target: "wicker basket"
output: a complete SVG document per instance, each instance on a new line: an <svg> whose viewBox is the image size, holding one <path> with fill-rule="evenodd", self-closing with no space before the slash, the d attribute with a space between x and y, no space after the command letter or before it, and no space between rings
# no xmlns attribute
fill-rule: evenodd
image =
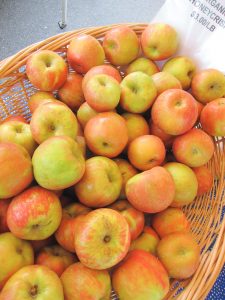
<svg viewBox="0 0 225 300"><path fill-rule="evenodd" d="M214 176L214 185L210 193L196 199L194 203L184 208L186 214L191 223L192 231L202 250L201 255L201 262L197 271L192 278L180 282L175 280L171 282L171 289L166 299L193 300L204 300L217 278L225 262L225 218L222 217L225 206L225 181L224 177L225 169L225 139L214 139L216 150L213 158L208 165ZM30 117L30 112L27 104L28 98L36 91L27 79L25 72L25 64L30 54L39 49L46 49L55 51L64 56L66 52L68 43L77 35L83 33L89 34L99 39L103 37L105 33L114 27L120 26L118 24L114 25L94 28L86 28L60 34L52 37L23 49L15 55L6 59L0 63L0 121L10 115L23 115L28 121ZM133 29L139 36L147 25L145 24L125 24ZM116 299L115 295L111 298Z"/></svg>

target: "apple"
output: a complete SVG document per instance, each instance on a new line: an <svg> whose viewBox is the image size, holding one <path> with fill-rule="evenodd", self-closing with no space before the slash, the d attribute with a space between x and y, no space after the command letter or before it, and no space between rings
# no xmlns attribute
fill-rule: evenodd
<svg viewBox="0 0 225 300"><path fill-rule="evenodd" d="M68 136L74 139L77 135L78 128L76 116L73 113L69 108L62 104L53 102L49 102L41 105L37 108L33 114L31 119L30 126L33 137L37 143L41 144L44 141L53 136Z"/></svg>
<svg viewBox="0 0 225 300"><path fill-rule="evenodd" d="M83 90L86 101L95 111L100 112L109 111L114 109L118 104L120 99L121 89L119 84L117 80L110 76L105 74L96 74L98 75L93 75L87 82Z"/></svg>
<svg viewBox="0 0 225 300"><path fill-rule="evenodd" d="M38 186L34 186L26 190L17 196L13 198L8 208L7 213L7 223L10 230L15 236L23 239L32 240L40 240L45 239L52 235L56 230L60 223L62 215L62 208L58 197L54 193L43 188Z"/></svg>
<svg viewBox="0 0 225 300"><path fill-rule="evenodd" d="M59 88L63 85L66 80L67 76L67 66L63 58L55 52L48 50L40 50L33 53L28 59L26 65L26 73L28 78L35 87L43 91L51 91L55 90Z"/></svg>
<svg viewBox="0 0 225 300"><path fill-rule="evenodd" d="M0 200L0 233L8 232L9 230L7 223L7 218L6 218L8 207L11 201L11 199L2 199L4 200Z"/></svg>
<svg viewBox="0 0 225 300"><path fill-rule="evenodd" d="M152 105L157 95L157 91L154 83L151 77L142 72L138 71L139 72L134 72L129 74L122 80L121 85L121 95L120 104L123 109L129 112L134 113L142 113L148 110Z"/></svg>
<svg viewBox="0 0 225 300"><path fill-rule="evenodd" d="M3 143L3 141L0 145L0 164L1 168L0 177L0 199L4 199L12 197L22 192L25 188L29 186L33 180L32 164L30 156L25 148L17 144L7 142Z"/></svg>
<svg viewBox="0 0 225 300"><path fill-rule="evenodd" d="M62 285L60 280L55 273L45 266L37 265L30 266L26 266L22 268L18 271L9 279L4 287L0 296L0 300L19 300L23 299L30 300L36 299L45 300L64 300L63 291Z"/></svg>
<svg viewBox="0 0 225 300"><path fill-rule="evenodd" d="M123 262L113 271L112 278L112 285L119 298L119 299L140 300L148 299L161 300L165 297L169 290L169 278L167 273L165 269L159 260L153 255L145 251L141 250L132 250L127 256Z"/></svg>
<svg viewBox="0 0 225 300"><path fill-rule="evenodd" d="M83 129L84 129L87 123L90 119L98 114L98 112L92 108L90 106L87 102L84 102L79 108L77 112L77 116L78 120L80 123Z"/></svg>
<svg viewBox="0 0 225 300"><path fill-rule="evenodd" d="M129 113L123 113L122 116L125 119L128 131L128 144L136 138L143 135L148 135L149 133L149 127L147 122L143 116L139 114Z"/></svg>
<svg viewBox="0 0 225 300"><path fill-rule="evenodd" d="M144 228L144 225L145 221L143 212L141 212L132 207L128 201L124 200L120 200L116 202L109 206L109 208L113 209L121 213L125 218L129 226L131 238L131 240L134 240L140 235Z"/></svg>
<svg viewBox="0 0 225 300"><path fill-rule="evenodd" d="M28 106L32 114L36 109L36 108L42 104L49 102L52 102L56 100L56 99L53 94L53 93L50 92L38 91L31 96L28 101Z"/></svg>
<svg viewBox="0 0 225 300"><path fill-rule="evenodd" d="M191 129L195 123L197 119L198 115L198 108L195 99L187 92L180 89L169 89L160 94L153 105L151 112L152 121L162 130L166 133L172 135L179 135L184 133Z"/></svg>
<svg viewBox="0 0 225 300"><path fill-rule="evenodd" d="M75 251L81 263L90 268L93 269L101 270L109 268L120 262L126 255L129 249L130 243L130 233L129 226L124 216L123 216L118 212L112 209L106 208L101 208L93 211L84 216L75 229Z"/></svg>
<svg viewBox="0 0 225 300"><path fill-rule="evenodd" d="M198 183L198 187L197 196L200 196L210 191L213 185L213 176L210 170L205 166L199 166L201 167L196 167L192 169L194 172L196 176Z"/></svg>
<svg viewBox="0 0 225 300"><path fill-rule="evenodd" d="M56 242L54 235L51 235L51 236L45 239L41 240L31 240L30 242L34 250L35 254L36 254L42 249L45 247L48 247L54 245Z"/></svg>
<svg viewBox="0 0 225 300"><path fill-rule="evenodd" d="M95 270L88 268L82 264L78 262L68 267L64 272L61 277L61 281L63 286L65 299L68 300L78 300L82 299L86 300L87 299L91 300L98 299L106 300L110 299L111 289L111 282L110 277L108 271L104 270Z"/></svg>
<svg viewBox="0 0 225 300"><path fill-rule="evenodd" d="M190 88L193 77L196 71L196 66L192 59L188 57L184 56L177 56L179 57L174 57L167 61L163 66L162 71L168 72L169 73L175 77L180 81L181 85L184 90L188 90Z"/></svg>
<svg viewBox="0 0 225 300"><path fill-rule="evenodd" d="M0 291L4 285L9 278L18 270L24 266L28 265L32 265L34 262L34 255L32 247L29 242L20 239L16 237L10 232L0 234L0 254L1 252L0 261ZM1 300L1 294L0 297Z"/></svg>
<svg viewBox="0 0 225 300"><path fill-rule="evenodd" d="M176 53L178 46L178 37L177 33L174 28L167 24L159 23L152 23L154 24L149 24L146 28L142 33L141 38L141 44L143 52L146 57L151 59L155 61L162 60L168 58Z"/></svg>
<svg viewBox="0 0 225 300"><path fill-rule="evenodd" d="M198 268L200 260L200 250L199 246L194 239L190 233L176 232L177 233L172 233L163 237L160 241L157 247L157 255L159 259L162 263L167 271L170 277L181 280L186 279L192 276Z"/></svg>
<svg viewBox="0 0 225 300"><path fill-rule="evenodd" d="M84 173L85 169L85 162L84 157L81 151L80 147L77 142L67 136L56 136L48 139L44 142L36 149L32 158L33 168L34 172L34 176L39 185L45 188L52 190L60 190L69 187L73 185L81 179Z"/></svg>
<svg viewBox="0 0 225 300"><path fill-rule="evenodd" d="M159 72L159 68L156 64L156 63L149 59L143 57L139 57L131 63L129 65L126 69L126 75L127 75L133 72L140 71L150 76L151 76L156 73Z"/></svg>
<svg viewBox="0 0 225 300"><path fill-rule="evenodd" d="M157 94L159 95L163 92L169 89L182 89L182 86L179 80L173 75L168 72L163 71L161 72L160 72L153 74L151 78L152 78L157 90Z"/></svg>
<svg viewBox="0 0 225 300"><path fill-rule="evenodd" d="M129 160L133 166L140 170L144 170L142 171L148 170L156 166L157 166L161 165L165 158L166 152L165 147L161 139L156 136L152 135L145 135L138 137L131 142L128 147L128 156Z"/></svg>
<svg viewBox="0 0 225 300"><path fill-rule="evenodd" d="M35 264L47 266L50 270L54 271L59 277L64 272L66 268L73 264L76 260L74 255L64 249L58 245L53 245L55 246L46 247L41 250L38 254L35 260Z"/></svg>
<svg viewBox="0 0 225 300"><path fill-rule="evenodd" d="M174 199L170 205L170 206L175 207L181 207L190 203L194 200L197 195L198 186L198 182L195 174L190 167L187 166L181 163L175 162L171 162L166 164L165 163L164 167L171 175L175 184L175 195Z"/></svg>
<svg viewBox="0 0 225 300"><path fill-rule="evenodd" d="M75 231L75 227L77 223L78 217L78 216L87 214L87 213L91 211L91 209L79 203L73 203L63 208L62 213L62 217L61 222L56 232L55 231L55 236L58 243L65 249L71 252L75 252L74 243Z"/></svg>
<svg viewBox="0 0 225 300"><path fill-rule="evenodd" d="M137 209L144 212L149 213L155 213L161 211L165 209L173 202L175 194L175 185L172 177L168 171L164 168L158 166L151 169L138 174L129 179L126 185L126 193L128 201Z"/></svg>
<svg viewBox="0 0 225 300"><path fill-rule="evenodd" d="M175 138L172 148L173 149L173 153L177 161L187 165L191 167L198 167L203 165L207 163L212 157L215 149L214 144L211 137L206 133L202 130L197 128L193 128L184 134Z"/></svg>
<svg viewBox="0 0 225 300"><path fill-rule="evenodd" d="M137 58L139 51L139 43L138 38L135 32L130 28L126 26L122 25L112 29L108 31L105 35L103 39L103 46L105 53L106 57L109 61L111 63L114 65L126 65L130 63L132 61Z"/></svg>
<svg viewBox="0 0 225 300"><path fill-rule="evenodd" d="M138 173L136 169L126 160L121 158L118 158L114 159L115 162L119 168L120 172L122 176L122 187L120 192L119 199L124 199L126 198L125 187L128 180L132 177Z"/></svg>
<svg viewBox="0 0 225 300"><path fill-rule="evenodd" d="M214 100L207 104L203 109L201 113L200 120L201 123L204 131L213 136L225 136L225 98L220 98L215 100Z"/></svg>
<svg viewBox="0 0 225 300"><path fill-rule="evenodd" d="M119 70L114 67L110 65L99 65L101 66L96 66L90 69L85 75L82 82L82 87L84 91L84 89L86 84L89 80L89 79L95 75L102 74L104 74L112 77L118 81L119 84L122 80L121 74L120 74Z"/></svg>
<svg viewBox="0 0 225 300"><path fill-rule="evenodd" d="M81 75L74 73L69 73L65 82L58 92L58 95L61 101L67 105L71 110L76 111L84 101L84 97L82 87L82 82L83 78Z"/></svg>
<svg viewBox="0 0 225 300"><path fill-rule="evenodd" d="M150 134L154 135L155 136L156 136L162 140L165 146L166 147L170 148L171 147L174 140L174 136L171 135L166 133L162 130L155 124L151 121L150 120L150 124L149 126L150 130Z"/></svg>
<svg viewBox="0 0 225 300"><path fill-rule="evenodd" d="M179 208L168 207L167 209L156 214L152 217L152 225L155 230L161 238L171 233L178 232L188 232L190 228L190 224L182 210Z"/></svg>
<svg viewBox="0 0 225 300"><path fill-rule="evenodd" d="M76 139L75 139L85 159L86 155L86 144L84 136L77 136Z"/></svg>
<svg viewBox="0 0 225 300"><path fill-rule="evenodd" d="M225 78L223 73L218 70L214 69L206 69L198 72L197 72L193 78L191 86L192 92L192 93L197 100L204 104L205 104L212 101L213 100L223 97L225 94Z"/></svg>
<svg viewBox="0 0 225 300"><path fill-rule="evenodd" d="M131 242L130 249L131 250L143 250L148 252L154 255L156 255L156 248L158 244L159 240L159 238L157 234L151 227L147 226L145 226L143 231L139 237Z"/></svg>
<svg viewBox="0 0 225 300"><path fill-rule="evenodd" d="M2 121L0 121L0 124L7 123L5 122L12 121L19 121L25 123L27 123L26 119L21 115L15 116L17 115L10 115Z"/></svg>
<svg viewBox="0 0 225 300"><path fill-rule="evenodd" d="M32 156L33 153L37 146L37 144L34 140L31 133L30 126L29 124L19 121L8 121L0 125L0 143L5 142L10 142L21 145L22 146L26 149L31 156Z"/></svg>
<svg viewBox="0 0 225 300"><path fill-rule="evenodd" d="M118 114L114 112L106 112L104 113L100 113L89 120L85 127L84 132L85 137L87 145L93 153L111 158L118 156L124 149L128 141L128 132L124 118Z"/></svg>
<svg viewBox="0 0 225 300"><path fill-rule="evenodd" d="M198 108L198 120L197 121L201 120L200 119L201 113L203 109L203 108L206 106L201 103L202 102L196 101Z"/></svg>
<svg viewBox="0 0 225 300"><path fill-rule="evenodd" d="M70 43L67 52L67 58L69 63L74 70L78 73L87 73L91 68L95 66L102 65L104 62L105 56L104 51L101 45L98 41L98 40L91 36L89 35L83 34L75 37Z"/></svg>
<svg viewBox="0 0 225 300"><path fill-rule="evenodd" d="M112 203L119 197L122 186L122 176L118 167L116 163L112 160L106 157L96 156L86 160L84 177L75 185L75 192L80 202L85 205L89 207L102 207L108 205Z"/></svg>

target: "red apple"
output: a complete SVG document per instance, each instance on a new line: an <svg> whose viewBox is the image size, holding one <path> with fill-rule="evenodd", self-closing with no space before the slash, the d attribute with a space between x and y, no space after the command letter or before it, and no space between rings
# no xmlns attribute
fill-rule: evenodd
<svg viewBox="0 0 225 300"><path fill-rule="evenodd" d="M86 267L80 263L75 263L66 269L62 275L61 280L63 285L65 300L78 300L82 299L85 300L106 299L104 300L110 299L111 289L111 282L109 274L106 270L94 270Z"/></svg>
<svg viewBox="0 0 225 300"><path fill-rule="evenodd" d="M59 89L58 93L60 100L66 104L71 110L76 111L84 101L84 97L82 87L82 82L83 78L81 75L74 73L69 73L66 80L62 87Z"/></svg>
<svg viewBox="0 0 225 300"><path fill-rule="evenodd" d="M144 135L139 137L138 137L131 142L128 147L128 158L132 165L138 169L143 170L148 170L156 166L158 166L164 161L166 153L165 147L161 139L156 136L152 135Z"/></svg>
<svg viewBox="0 0 225 300"><path fill-rule="evenodd" d="M156 255L156 250L159 240L159 238L157 234L151 227L145 226L143 231L141 234L137 239L133 240L130 246L130 250L143 250L148 252L154 255Z"/></svg>
<svg viewBox="0 0 225 300"><path fill-rule="evenodd" d="M119 197L122 185L122 176L118 167L116 163L112 160L106 157L96 156L86 160L85 171L84 175L80 181L75 185L75 192L80 202L85 205L89 207L103 207L112 203Z"/></svg>
<svg viewBox="0 0 225 300"><path fill-rule="evenodd" d="M68 107L58 102L50 102L43 104L36 109L32 116L30 124L31 131L34 138L36 142L40 144L49 138L53 136L68 136L74 139L77 135L78 128L76 116L74 114Z"/></svg>
<svg viewBox="0 0 225 300"><path fill-rule="evenodd" d="M49 269L53 271L59 276L64 272L66 268L73 264L76 260L75 256L58 245L53 245L55 246L46 247L42 249L41 250L38 254L35 261L35 264L42 265L43 265L49 268Z"/></svg>
<svg viewBox="0 0 225 300"><path fill-rule="evenodd" d="M45 103L50 102L56 101L56 99L52 93L50 92L39 91L35 93L29 98L28 105L28 106L32 114L36 109L37 107Z"/></svg>
<svg viewBox="0 0 225 300"><path fill-rule="evenodd" d="M201 113L200 120L201 123L204 131L213 136L225 136L225 98L220 98L215 100L214 100L207 104L203 109Z"/></svg>
<svg viewBox="0 0 225 300"><path fill-rule="evenodd" d="M121 213L125 218L129 226L131 236L131 240L135 240L141 233L143 230L145 221L143 212L141 212L132 207L128 201L124 200L119 200L108 207Z"/></svg>
<svg viewBox="0 0 225 300"><path fill-rule="evenodd" d="M172 177L169 172L162 167L154 167L153 169L138 174L129 179L126 185L126 193L128 201L137 209L144 212L151 213L155 213L163 210L167 208L171 204L174 199L175 193L175 185Z"/></svg>
<svg viewBox="0 0 225 300"><path fill-rule="evenodd" d="M159 72L152 75L152 78L156 87L157 91L158 96L159 95L163 92L169 89L182 89L182 87L180 81L174 76L168 72L164 72Z"/></svg>
<svg viewBox="0 0 225 300"><path fill-rule="evenodd" d="M89 35L84 34L77 36L70 42L67 53L67 58L69 63L74 70L79 73L87 73L91 68L95 66L102 65L104 62L105 56L104 51L101 45L98 41L98 40L91 36Z"/></svg>
<svg viewBox="0 0 225 300"><path fill-rule="evenodd" d="M200 249L198 245L194 239L191 234L187 233L180 232L178 233L172 233L163 237L160 241L157 247L157 255L159 259L162 263L167 271L170 277L181 280L188 278L194 274L199 264L200 260Z"/></svg>
<svg viewBox="0 0 225 300"><path fill-rule="evenodd" d="M163 71L169 73L179 80L183 89L186 90L190 89L192 79L194 75L196 70L196 66L194 62L191 58L184 56L178 56L172 58L166 62L163 66Z"/></svg>
<svg viewBox="0 0 225 300"><path fill-rule="evenodd" d="M37 144L33 138L32 135L29 124L19 121L7 121L0 125L0 143L3 142L10 142L21 145L22 146L26 149L31 156L32 156L34 151L37 147Z"/></svg>
<svg viewBox="0 0 225 300"><path fill-rule="evenodd" d="M55 236L58 243L65 249L71 252L75 252L74 242L75 234L75 227L77 223L78 217L78 216L87 214L87 213L91 211L91 209L79 203L73 203L63 208L61 222L56 232L55 231Z"/></svg>
<svg viewBox="0 0 225 300"><path fill-rule="evenodd" d="M191 129L195 123L197 119L198 115L198 108L195 99L188 93L180 89L171 89L167 90L158 96L152 108L151 114L153 123L154 123L163 131L168 134L175 135L179 135L184 133Z"/></svg>
<svg viewBox="0 0 225 300"><path fill-rule="evenodd" d="M214 69L206 69L198 72L197 72L193 78L191 86L192 92L192 93L196 99L204 104L205 104L212 101L213 100L223 97L225 94L225 78L223 73L218 70Z"/></svg>
<svg viewBox="0 0 225 300"><path fill-rule="evenodd" d="M1 168L0 175L0 199L4 199L12 197L22 192L25 188L29 186L33 179L32 165L30 156L24 147L17 144L6 142L8 143L0 143L0 164Z"/></svg>
<svg viewBox="0 0 225 300"><path fill-rule="evenodd" d="M150 76L151 76L156 73L159 72L159 68L154 61L151 60L143 57L139 57L141 58L138 58L131 63L129 65L126 69L126 75L127 75L133 72L140 71Z"/></svg>
<svg viewBox="0 0 225 300"><path fill-rule="evenodd" d="M36 299L45 300L64 300L63 292L63 288L60 280L56 274L48 268L44 266L38 265L33 265L24 267L18 271L9 279L4 287L0 296L0 300L19 300L23 299L30 300Z"/></svg>
<svg viewBox="0 0 225 300"><path fill-rule="evenodd" d="M166 148L167 147L171 147L174 140L174 136L173 136L170 134L165 133L164 131L160 129L157 125L152 122L150 122L150 134L154 135L155 136L156 136L162 140Z"/></svg>
<svg viewBox="0 0 225 300"><path fill-rule="evenodd" d="M113 110L118 104L120 99L121 89L119 84L117 80L112 77L105 74L96 74L98 75L93 75L86 83L84 89L83 88L85 98L87 102L92 108L98 112L103 112Z"/></svg>
<svg viewBox="0 0 225 300"><path fill-rule="evenodd" d="M169 208L154 215L152 219L152 225L161 238L171 233L178 232L188 232L190 228L190 224L182 210L178 208L174 208L170 207Z"/></svg>
<svg viewBox="0 0 225 300"><path fill-rule="evenodd" d="M128 64L136 58L139 52L139 43L138 38L135 32L130 28L122 25L112 29L107 32L104 37L103 42L103 46L106 56L107 59L114 65L126 65Z"/></svg>
<svg viewBox="0 0 225 300"><path fill-rule="evenodd" d="M67 66L63 58L56 53L52 51L48 50L39 50L32 54L28 60L26 64L26 73L29 79L34 86L43 91L51 91L55 90L59 88L63 85L66 80L67 74Z"/></svg>
<svg viewBox="0 0 225 300"><path fill-rule="evenodd" d="M84 173L85 169L85 160L80 147L77 142L67 136L57 136L49 138L45 141L36 149L32 158L33 167L34 173L35 178L39 185L45 188L52 190L59 190L64 189L73 185L81 179Z"/></svg>
<svg viewBox="0 0 225 300"><path fill-rule="evenodd" d="M194 128L180 136L176 137L173 143L173 153L177 161L187 165L191 167L198 167L203 165L207 163L212 157L215 149L214 144L211 137L201 129Z"/></svg>
<svg viewBox="0 0 225 300"><path fill-rule="evenodd" d="M16 272L23 267L27 265L32 265L34 262L34 255L32 247L29 242L20 239L15 237L12 233L9 232L0 234L0 254L1 252L0 259L0 291L4 285L11 276ZM1 294L0 297L1 300Z"/></svg>
<svg viewBox="0 0 225 300"><path fill-rule="evenodd" d="M85 127L84 133L86 139L87 145L91 151L98 155L102 155L111 158L118 156L122 152L126 145L128 141L128 132L125 121L121 116L116 113L112 112L106 112L104 113L100 113L89 120Z"/></svg>
<svg viewBox="0 0 225 300"><path fill-rule="evenodd" d="M1 124L5 123L9 121L19 121L25 123L27 123L26 119L21 115L16 116L12 115L9 116L2 121L0 123Z"/></svg>
<svg viewBox="0 0 225 300"><path fill-rule="evenodd" d="M110 65L99 65L101 66L96 66L90 69L85 75L82 82L82 88L84 89L86 84L91 77L98 74L104 74L112 77L118 81L120 83L122 80L122 78L120 74L119 70Z"/></svg>
<svg viewBox="0 0 225 300"><path fill-rule="evenodd" d="M125 189L126 184L129 179L138 173L137 171L127 160L119 158L114 159L114 160L119 168L120 172L122 176L122 187L120 192L119 199L124 199L126 198Z"/></svg>
<svg viewBox="0 0 225 300"><path fill-rule="evenodd" d="M172 162L165 164L164 167L171 175L173 179L173 181L175 185L175 195L173 200L170 206L175 207L181 207L190 203L194 200L197 194L198 186L198 182L194 172L193 173L192 169L185 165L177 162Z"/></svg>
<svg viewBox="0 0 225 300"><path fill-rule="evenodd" d="M106 208L101 208L93 211L84 216L76 228L75 233L75 247L76 253L81 263L90 268L100 270L109 268L115 265L125 257L128 251L130 244L130 233L128 224L125 218L121 214L114 210Z"/></svg>
<svg viewBox="0 0 225 300"><path fill-rule="evenodd" d="M129 253L125 259L115 270L112 275L112 282L113 288L117 294L120 299L138 300L144 299L161 300L165 297L169 290L169 278L167 273L165 269L161 263L156 257L149 253L145 251L141 250L134 250Z"/></svg>
<svg viewBox="0 0 225 300"><path fill-rule="evenodd" d="M152 105L157 95L157 91L154 83L151 77L142 72L138 71L139 72L134 72L129 74L122 80L121 85L121 95L120 104L123 109L129 112L134 113L142 113L148 110Z"/></svg>
<svg viewBox="0 0 225 300"><path fill-rule="evenodd" d="M6 219L8 207L11 201L11 199L2 199L4 200L0 200L0 233L8 232L9 230L7 223L7 217Z"/></svg>
<svg viewBox="0 0 225 300"><path fill-rule="evenodd" d="M122 116L125 119L128 131L128 144L136 138L140 136L149 134L149 127L147 122L143 116L139 114L129 113L123 113Z"/></svg>
<svg viewBox="0 0 225 300"><path fill-rule="evenodd" d="M77 112L77 116L78 120L80 123L83 129L84 129L87 123L90 119L98 114L99 113L92 108L90 106L87 102L84 102L79 108Z"/></svg>
<svg viewBox="0 0 225 300"><path fill-rule="evenodd" d="M178 37L177 33L174 28L167 24L159 23L152 23L142 32L141 39L141 45L145 56L153 60L162 60L168 58L176 53L178 46Z"/></svg>
<svg viewBox="0 0 225 300"><path fill-rule="evenodd" d="M201 167L197 167L193 168L193 170L196 176L198 183L198 187L197 196L200 196L204 194L205 193L210 191L213 185L213 176L209 169L205 166L199 166Z"/></svg>
<svg viewBox="0 0 225 300"><path fill-rule="evenodd" d="M8 226L11 232L16 236L23 239L32 240L40 240L44 239L48 237L54 233L58 227L60 223L62 215L62 210L60 202L58 197L53 193L45 189L38 186L36 186L28 189L13 199L9 206L7 213L7 220Z"/></svg>

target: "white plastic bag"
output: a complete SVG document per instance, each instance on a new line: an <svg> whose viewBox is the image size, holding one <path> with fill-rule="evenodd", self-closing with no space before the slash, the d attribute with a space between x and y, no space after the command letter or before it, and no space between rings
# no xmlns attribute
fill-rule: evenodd
<svg viewBox="0 0 225 300"><path fill-rule="evenodd" d="M180 45L178 53L179 54L191 57L194 60L198 67L202 69L207 68L215 68L225 73L225 0L167 0L152 21L153 22L161 22L171 24L177 31L180 38Z"/></svg>

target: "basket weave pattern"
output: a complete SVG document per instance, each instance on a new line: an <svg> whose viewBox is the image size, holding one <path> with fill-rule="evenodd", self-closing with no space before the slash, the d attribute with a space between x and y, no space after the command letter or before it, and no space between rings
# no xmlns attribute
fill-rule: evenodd
<svg viewBox="0 0 225 300"><path fill-rule="evenodd" d="M209 193L197 198L193 203L183 209L184 210L191 224L191 229L202 250L201 255L201 261L198 269L192 278L181 282L175 280L171 282L171 289L166 299L193 300L204 300L217 278L225 262L225 218L221 217L225 209L225 139L214 139L216 150L213 158L208 165L214 176L214 184L212 189ZM0 62L0 121L10 115L23 115L28 121L30 118L30 112L27 103L29 98L36 90L27 79L25 72L25 64L30 54L40 49L46 49L55 51L65 57L68 43L77 35L83 33L89 34L99 39L103 37L107 31L121 24L92 28L86 28L60 34L52 37L23 49L15 55ZM147 24L125 24L133 29L139 36ZM113 292L112 299L117 299Z"/></svg>

